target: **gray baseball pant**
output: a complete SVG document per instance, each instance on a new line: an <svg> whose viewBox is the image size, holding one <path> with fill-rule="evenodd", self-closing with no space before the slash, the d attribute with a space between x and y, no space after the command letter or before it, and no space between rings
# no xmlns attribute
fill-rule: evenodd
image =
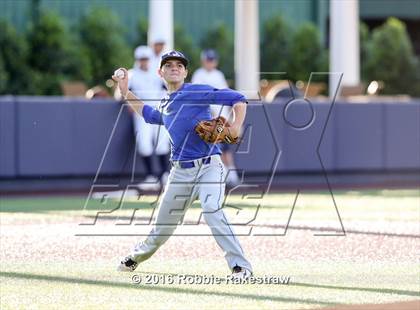
<svg viewBox="0 0 420 310"><path fill-rule="evenodd" d="M152 229L147 238L142 242L136 245L131 255L134 260L139 263L149 258L167 241L183 218L187 209L198 197L200 200L203 211L203 216L206 222L209 226L216 241L220 248L224 251L228 266L231 269L237 265L245 268L252 272L252 268L249 262L245 257L239 242L234 233L233 229L228 222L222 208L224 198L225 184L224 166L219 155L213 155L209 164L203 164L201 159L195 161L195 167L191 168L181 168L176 165L171 169L163 195L159 205L157 216Z"/></svg>

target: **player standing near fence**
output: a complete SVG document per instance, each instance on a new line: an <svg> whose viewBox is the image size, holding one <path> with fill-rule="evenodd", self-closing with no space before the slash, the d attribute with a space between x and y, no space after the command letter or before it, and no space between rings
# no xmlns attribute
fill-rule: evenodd
<svg viewBox="0 0 420 310"><path fill-rule="evenodd" d="M146 123L143 117L134 110L133 117L137 151L142 157L146 173L146 177L144 181L137 185L139 189L145 191L150 190L155 191L160 189L161 184L165 185L167 178L167 169L168 155L170 150L168 134L164 126L157 126ZM155 107L160 103L160 100L166 93L161 79L157 76L156 69L150 67L150 63L153 56L153 50L147 46L140 46L135 49L134 54L136 60L134 68L128 71L128 89L137 97L150 106ZM160 170L157 173L153 171L152 164L152 158L153 154L157 157Z"/></svg>
<svg viewBox="0 0 420 310"><path fill-rule="evenodd" d="M138 264L152 256L158 249L172 235L178 224L182 220L187 209L195 199L199 198L203 209L203 215L221 249L224 251L228 266L232 271L232 276L239 278L248 278L252 273L252 266L246 258L237 238L222 209L225 187L225 179L223 163L220 158L221 151L217 143L222 141L230 143L237 141L246 113L246 100L243 95L230 89L220 90L207 85L183 83L188 73L188 59L181 53L174 50L161 56L159 74L165 82L169 93L157 108L146 105L128 90L128 81L127 70L123 68L118 69L113 77L126 101L135 108L144 118L146 122L158 125L162 124L168 129L171 145L171 158L172 168L160 203L158 213L153 228L145 240L137 244L134 249L118 266L119 271L134 271ZM231 125L223 120L212 120L210 109L210 104L231 105L233 109L235 117Z"/></svg>
<svg viewBox="0 0 420 310"><path fill-rule="evenodd" d="M191 82L195 84L206 84L219 89L223 89L228 87L228 85L223 72L217 69L219 57L218 53L212 49L207 49L202 51L200 56L201 60L201 67L194 72L192 76ZM239 185L241 182L236 169L234 161L234 145L224 143L220 145L222 152L221 158L227 170L226 184L232 187ZM232 107L228 105L223 106L219 105L210 105L213 116L222 116L230 122L232 119Z"/></svg>

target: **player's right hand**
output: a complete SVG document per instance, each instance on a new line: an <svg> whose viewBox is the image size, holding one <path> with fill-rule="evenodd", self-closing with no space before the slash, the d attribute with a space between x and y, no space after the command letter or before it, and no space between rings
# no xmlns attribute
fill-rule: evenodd
<svg viewBox="0 0 420 310"><path fill-rule="evenodd" d="M121 94L124 98L125 98L128 92L128 70L124 68L120 68L115 71L116 73L118 70L122 70L124 72L124 76L123 77L114 75L112 75L112 79L116 82L118 83L118 87Z"/></svg>

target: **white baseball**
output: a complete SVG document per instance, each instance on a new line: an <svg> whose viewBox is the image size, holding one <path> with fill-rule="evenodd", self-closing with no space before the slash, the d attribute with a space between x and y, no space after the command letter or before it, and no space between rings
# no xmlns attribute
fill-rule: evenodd
<svg viewBox="0 0 420 310"><path fill-rule="evenodd" d="M114 73L115 76L122 79L125 77L125 74L123 70L121 69L117 69Z"/></svg>

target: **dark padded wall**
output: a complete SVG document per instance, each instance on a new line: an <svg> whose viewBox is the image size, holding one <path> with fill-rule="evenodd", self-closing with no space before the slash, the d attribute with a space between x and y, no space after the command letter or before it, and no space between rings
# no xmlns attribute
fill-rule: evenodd
<svg viewBox="0 0 420 310"><path fill-rule="evenodd" d="M328 168L333 167L333 137L332 122L327 124L327 119L329 111L333 108L331 104L327 103L313 103L300 99L287 102L281 105L281 112L278 117L279 121L283 124L280 133L282 144L282 164L279 170L285 172L302 171L307 172L322 171L321 159L323 165ZM324 126L326 129L324 133Z"/></svg>
<svg viewBox="0 0 420 310"><path fill-rule="evenodd" d="M16 153L15 112L14 97L0 97L0 177L14 177L17 175L16 166Z"/></svg>
<svg viewBox="0 0 420 310"><path fill-rule="evenodd" d="M384 134L384 108L383 104L371 103L373 104L362 104L350 103L344 104L336 103L336 112L335 125L336 129L335 150L335 170L353 170L374 169L383 170L385 157L384 150L385 137Z"/></svg>
<svg viewBox="0 0 420 310"><path fill-rule="evenodd" d="M409 103L394 104L386 103L384 105L385 111L384 124L386 140L384 152L385 156L385 169L392 169L395 167L405 168L420 167L420 104L413 105Z"/></svg>
<svg viewBox="0 0 420 310"><path fill-rule="evenodd" d="M128 112L112 100L94 100L90 101L80 100L68 100L60 98L21 97L16 100L18 115L18 126L19 130L17 142L19 151L18 162L18 175L26 176L96 175L99 168L99 174L118 174L122 172L130 157L128 153L132 150L132 129L131 120Z"/></svg>
<svg viewBox="0 0 420 310"><path fill-rule="evenodd" d="M420 101L405 103L336 103L316 101L312 103L299 100L271 104L249 103L242 144L234 147L237 167L249 173L269 173L273 171L288 173L322 172L319 156L327 171L351 171L420 169ZM143 166L136 154L131 116L125 107L111 100L79 100L56 97L0 97L0 178L27 177L98 176L97 183L101 183L100 178L107 175L131 174L135 158L134 175L139 176L143 171Z"/></svg>
<svg viewBox="0 0 420 310"><path fill-rule="evenodd" d="M279 107L274 105L253 103L249 105L247 115L244 126L244 130L242 143L238 146L232 146L233 150L237 149L236 154L236 165L238 169L243 169L248 173L266 171L268 172L275 168L277 163L280 150L278 131L275 115Z"/></svg>

